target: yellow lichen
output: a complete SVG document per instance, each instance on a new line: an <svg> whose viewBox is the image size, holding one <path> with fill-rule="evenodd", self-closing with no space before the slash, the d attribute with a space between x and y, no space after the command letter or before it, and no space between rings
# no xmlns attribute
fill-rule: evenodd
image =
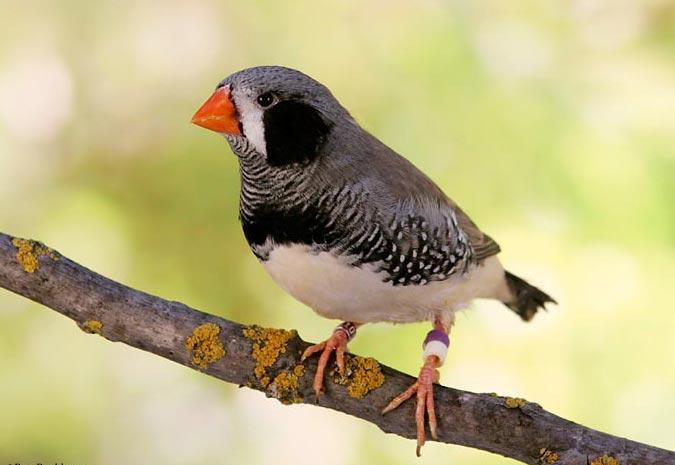
<svg viewBox="0 0 675 465"><path fill-rule="evenodd" d="M102 329L103 325L101 321L95 320L88 320L83 323L81 327L82 327L83 331L90 334L101 334Z"/></svg>
<svg viewBox="0 0 675 465"><path fill-rule="evenodd" d="M528 403L525 399L519 398L506 397L505 399L505 403L508 408L520 408L527 404Z"/></svg>
<svg viewBox="0 0 675 465"><path fill-rule="evenodd" d="M541 450L540 448L540 461L541 463L552 464L556 463L559 459L560 458L559 454L550 450L546 448L542 448Z"/></svg>
<svg viewBox="0 0 675 465"><path fill-rule="evenodd" d="M16 257L26 273L33 273L39 269L39 257L43 256L47 256L54 260L59 260L59 256L58 253L41 243L36 241L17 238L13 238L12 243L17 249Z"/></svg>
<svg viewBox="0 0 675 465"><path fill-rule="evenodd" d="M344 377L337 372L337 370L333 372L335 382L342 385L346 385L348 394L352 397L357 398L362 398L370 391L380 387L384 382L385 378L376 359L354 356L346 358Z"/></svg>
<svg viewBox="0 0 675 465"><path fill-rule="evenodd" d="M253 325L255 326L246 327L243 331L244 336L254 341L252 351L252 355L256 363L254 371L255 376L259 380L263 387L267 387L270 383L270 379L265 370L274 364L282 353L286 353L286 347L289 340L297 336L297 332L280 329L265 328Z"/></svg>
<svg viewBox="0 0 675 465"><path fill-rule="evenodd" d="M304 365L300 364L299 364L295 366L293 370L293 374L297 377L301 377L303 376L305 372L305 368Z"/></svg>
<svg viewBox="0 0 675 465"><path fill-rule="evenodd" d="M605 454L605 455L599 457L591 462L590 465L620 465L619 461L615 458Z"/></svg>
<svg viewBox="0 0 675 465"><path fill-rule="evenodd" d="M220 327L213 323L207 323L196 327L193 331L191 336L186 339L185 344L186 349L191 353L191 363L199 368L204 369L210 364L222 358L225 354L224 348L219 338Z"/></svg>
<svg viewBox="0 0 675 465"><path fill-rule="evenodd" d="M278 374L268 389L274 397L275 397L285 404L297 403L301 403L303 400L298 390L299 386L299 380L304 374L305 370L303 365L298 364L290 371L284 371Z"/></svg>

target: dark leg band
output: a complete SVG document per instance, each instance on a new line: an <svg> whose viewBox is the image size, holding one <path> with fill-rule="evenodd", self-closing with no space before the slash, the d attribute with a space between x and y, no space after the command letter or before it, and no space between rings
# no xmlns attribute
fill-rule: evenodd
<svg viewBox="0 0 675 465"><path fill-rule="evenodd" d="M347 337L348 342L354 337L356 333L357 327L354 323L350 322L343 322L335 328L334 333L339 332L343 332Z"/></svg>

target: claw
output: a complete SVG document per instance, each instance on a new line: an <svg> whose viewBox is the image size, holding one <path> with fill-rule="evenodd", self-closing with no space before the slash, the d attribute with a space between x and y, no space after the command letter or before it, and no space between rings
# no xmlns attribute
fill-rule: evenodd
<svg viewBox="0 0 675 465"><path fill-rule="evenodd" d="M330 355L334 348L331 344L327 344L320 356L318 363L314 381L313 384L314 389L317 399L320 396L323 385L324 372L327 365Z"/></svg>
<svg viewBox="0 0 675 465"><path fill-rule="evenodd" d="M411 397L417 390L419 381L417 381L407 389L390 401L390 402L381 412L383 415L395 409L399 406L406 400Z"/></svg>
<svg viewBox="0 0 675 465"><path fill-rule="evenodd" d="M437 424L433 394L433 383L429 387L429 392L426 398L426 408L429 420L429 426L432 437L434 440L438 440L437 433Z"/></svg>
<svg viewBox="0 0 675 465"><path fill-rule="evenodd" d="M416 454L418 457L421 456L421 448L425 442L425 410L426 405L425 392L423 387L421 390L418 384L415 417L416 423L417 437Z"/></svg>
<svg viewBox="0 0 675 465"><path fill-rule="evenodd" d="M347 347L348 337L343 331L336 331L329 339L318 344L308 347L303 353L301 357L301 362L316 353L321 352L317 366L317 370L314 378L313 385L317 400L317 402L322 392L324 375L331 353L336 350L336 361L340 374L344 375L345 367L345 354Z"/></svg>
<svg viewBox="0 0 675 465"><path fill-rule="evenodd" d="M421 370L417 381L403 392L397 396L382 410L382 414L386 414L399 406L406 400L416 394L416 401L415 418L417 434L417 442L416 453L418 457L421 455L421 449L425 442L425 413L428 418L429 428L433 439L437 439L437 423L433 395L433 383L438 382L440 375L436 368L440 362L437 356L429 356L425 362Z"/></svg>
<svg viewBox="0 0 675 465"><path fill-rule="evenodd" d="M306 349L303 353L301 357L301 361L305 361L308 357L315 353L323 350L326 345L327 340L322 342L311 346Z"/></svg>
<svg viewBox="0 0 675 465"><path fill-rule="evenodd" d="M342 345L339 345L336 350L336 363L339 372L341 376L345 376L345 360L346 344Z"/></svg>

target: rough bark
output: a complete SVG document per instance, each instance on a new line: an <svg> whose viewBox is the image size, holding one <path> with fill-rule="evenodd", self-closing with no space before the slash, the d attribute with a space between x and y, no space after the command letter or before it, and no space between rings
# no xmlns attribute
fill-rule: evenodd
<svg viewBox="0 0 675 465"><path fill-rule="evenodd" d="M0 232L0 286L50 308L72 319L85 331L153 353L227 382L260 390L285 402L317 403L311 387L316 364L316 358L300 363L300 354L309 345L293 333L246 326L195 310L181 303L170 301L133 289L102 276L66 258L36 242L16 239ZM675 464L675 453L601 432L556 416L535 403L488 394L479 394L438 386L434 391L439 425L439 441L475 448L503 455L528 464L553 463L562 465L639 464ZM406 402L398 409L384 416L379 413L390 399L412 383L413 377L376 363L352 355L350 378L340 380L336 374L327 376L326 393L319 400L318 405L357 417L377 425L382 431L414 439L413 401ZM370 389L364 397L355 397Z"/></svg>

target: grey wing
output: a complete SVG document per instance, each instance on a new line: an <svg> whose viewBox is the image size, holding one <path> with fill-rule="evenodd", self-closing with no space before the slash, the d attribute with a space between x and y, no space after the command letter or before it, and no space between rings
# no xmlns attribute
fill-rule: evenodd
<svg viewBox="0 0 675 465"><path fill-rule="evenodd" d="M360 131L345 138L351 145L337 149L319 165L314 177L320 185L337 185L346 184L367 194L364 208L371 219L345 229L349 231L362 230L359 238L347 241L349 252L360 257L357 263L378 262L395 285L406 285L446 279L453 274L465 271L469 266L501 251L496 242L482 232L460 208L442 192L436 184L410 162L367 133Z"/></svg>
<svg viewBox="0 0 675 465"><path fill-rule="evenodd" d="M458 240L451 235L463 233L468 239L472 253L472 260L480 262L487 258L500 252L500 247L492 238L482 232L463 210L442 191L432 180L406 159L388 148L386 151L379 151L387 159L387 183L393 192L398 194L399 205L402 200L405 209L405 204L409 203L410 209L427 218L429 222L440 228L447 227L450 235L447 239L451 245ZM458 231L443 225L449 220L456 222Z"/></svg>
<svg viewBox="0 0 675 465"><path fill-rule="evenodd" d="M388 191L395 200L395 210L399 216L413 215L422 217L435 228L445 231L448 235L444 240L450 245L455 244L461 236L465 236L469 243L474 261L480 262L487 258L500 252L500 247L491 237L483 233L464 211L453 201L429 178L408 161L394 152L390 152L389 164L386 182L379 186L378 191ZM447 225L448 221L456 223L457 229Z"/></svg>
<svg viewBox="0 0 675 465"><path fill-rule="evenodd" d="M466 273L470 266L481 262L486 258L499 252L499 246L488 236L482 233L466 214L444 197L436 197L420 203L408 200L400 204L392 218L384 225L386 254L379 257L383 259L381 269L389 275L388 281L392 281L395 285L422 284L432 281L442 281L454 275Z"/></svg>
<svg viewBox="0 0 675 465"><path fill-rule="evenodd" d="M491 256L498 254L501 250L499 245L489 236L481 231L471 219L457 206L449 200L450 208L454 209L460 228L466 233L474 253L474 259L479 262Z"/></svg>

